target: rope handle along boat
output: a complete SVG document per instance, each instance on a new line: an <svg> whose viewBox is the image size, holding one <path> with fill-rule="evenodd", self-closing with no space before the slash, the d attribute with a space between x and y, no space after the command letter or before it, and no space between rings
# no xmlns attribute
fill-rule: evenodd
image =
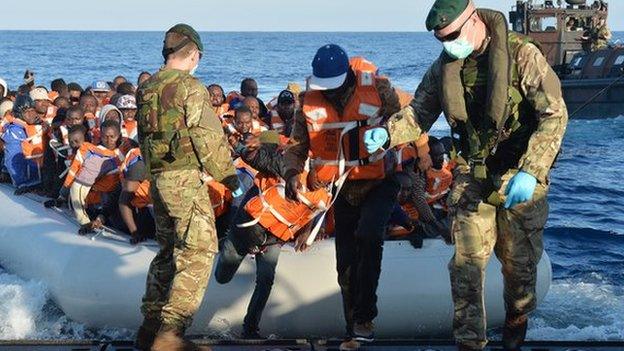
<svg viewBox="0 0 624 351"><path fill-rule="evenodd" d="M123 234L113 228L106 226L104 226L94 231L96 232L88 237L92 242L101 237L102 239L114 241L131 245L130 242L130 238L127 234ZM49 209L59 214L74 224L79 225L79 224L73 216L63 209L56 207L50 207ZM43 205L44 199L32 193L26 193L24 196ZM158 243L149 241L145 241L132 246L140 245L147 247L159 247Z"/></svg>

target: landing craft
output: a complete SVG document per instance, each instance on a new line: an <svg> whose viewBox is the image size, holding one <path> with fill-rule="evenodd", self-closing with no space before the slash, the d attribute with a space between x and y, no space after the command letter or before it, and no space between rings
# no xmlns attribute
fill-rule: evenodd
<svg viewBox="0 0 624 351"><path fill-rule="evenodd" d="M595 19L607 19L609 7L607 1L597 0L590 3L586 0L566 0L565 4L558 0L556 6L553 0L547 0L540 2L530 0L526 1L518 1L509 13L509 19L513 30L529 36L540 43L543 52L549 62L561 79L563 94L571 118L584 119L593 119L613 117L624 115L624 45L611 42L607 48L591 51L591 46L587 38L595 27Z"/></svg>

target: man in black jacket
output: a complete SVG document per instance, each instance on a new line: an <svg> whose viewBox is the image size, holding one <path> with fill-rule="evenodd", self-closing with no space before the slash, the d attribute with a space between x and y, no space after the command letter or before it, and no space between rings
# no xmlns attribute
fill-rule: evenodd
<svg viewBox="0 0 624 351"><path fill-rule="evenodd" d="M254 254L256 265L256 285L245 316L244 320L242 337L246 339L260 339L264 338L259 334L259 325L262 313L268 300L274 280L275 272L282 246L285 242L276 237L259 223L251 224L255 220L245 209L245 204L260 193L258 187L254 186L246 194L235 215L227 237L222 241L215 271L215 278L221 285L230 282L247 254ZM246 145L240 154L243 160L261 173L273 177L283 177L283 157L278 148L278 144L270 143L260 144L259 137L252 137L247 138ZM298 250L304 247L306 235L298 235L296 249ZM250 225L242 227L236 225L248 222Z"/></svg>

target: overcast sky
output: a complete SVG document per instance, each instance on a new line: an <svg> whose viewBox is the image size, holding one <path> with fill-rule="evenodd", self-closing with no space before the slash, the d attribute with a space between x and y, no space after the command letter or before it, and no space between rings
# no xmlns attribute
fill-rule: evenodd
<svg viewBox="0 0 624 351"><path fill-rule="evenodd" d="M18 30L152 30L161 31L178 22L187 22L202 31L425 31L424 22L433 0L254 0L108 0L104 1L74 0L58 0L53 2L40 0L11 1L9 6L3 6L3 15L0 21L0 29ZM624 30L624 16L615 16L624 13L624 0L610 0L610 23L613 30ZM477 6L496 9L507 13L515 0L475 0Z"/></svg>

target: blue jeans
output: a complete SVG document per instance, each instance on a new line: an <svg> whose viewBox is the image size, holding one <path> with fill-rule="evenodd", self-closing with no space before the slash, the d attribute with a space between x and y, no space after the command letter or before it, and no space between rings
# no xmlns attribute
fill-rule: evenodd
<svg viewBox="0 0 624 351"><path fill-rule="evenodd" d="M256 284L248 307L243 326L246 331L254 331L258 330L262 314L268 300L274 280L275 272L281 249L281 244L276 241L274 236L258 224L244 228L239 228L234 224L247 222L252 219L242 208L237 215L237 219L233 224L228 235L224 240L221 247L215 271L215 279L221 284L226 284L232 279L246 255L254 248L261 245L268 239L274 243L264 247L261 253L255 254L256 268Z"/></svg>

